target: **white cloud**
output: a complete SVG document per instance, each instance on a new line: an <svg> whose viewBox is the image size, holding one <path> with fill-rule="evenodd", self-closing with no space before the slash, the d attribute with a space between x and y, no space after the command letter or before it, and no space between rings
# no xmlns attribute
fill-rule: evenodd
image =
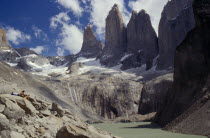
<svg viewBox="0 0 210 138"><path fill-rule="evenodd" d="M58 47L57 50L57 55L60 56L64 56L64 49L60 47Z"/></svg>
<svg viewBox="0 0 210 138"><path fill-rule="evenodd" d="M62 38L58 40L57 45L61 45L65 47L63 48L70 51L72 54L76 54L81 50L83 39L83 33L77 26L70 24L71 25L65 24L63 24L62 31L60 35L61 37Z"/></svg>
<svg viewBox="0 0 210 138"><path fill-rule="evenodd" d="M67 13L62 12L54 16L50 19L50 27L55 29L56 28L57 28L59 24L64 24L69 22L70 20L70 18Z"/></svg>
<svg viewBox="0 0 210 138"><path fill-rule="evenodd" d="M58 3L64 7L72 11L76 16L80 17L82 15L83 9L80 5L80 2L77 0L57 0Z"/></svg>
<svg viewBox="0 0 210 138"><path fill-rule="evenodd" d="M32 27L33 32L34 30L34 35L35 37L43 40L47 40L48 38L47 34L43 33L45 32L36 26L34 24Z"/></svg>
<svg viewBox="0 0 210 138"><path fill-rule="evenodd" d="M29 49L37 53L38 54L43 54L41 53L45 50L44 46L38 46L34 48L31 48Z"/></svg>
<svg viewBox="0 0 210 138"><path fill-rule="evenodd" d="M22 43L31 39L31 36L24 33L19 30L15 29L12 27L7 27L5 28L7 35L7 40L13 43L13 44L18 45L21 43Z"/></svg>
<svg viewBox="0 0 210 138"><path fill-rule="evenodd" d="M90 19L94 26L96 26L96 32L101 38L104 37L105 29L105 20L108 15L109 12L115 3L119 5L119 9L123 15L124 23L127 24L130 18L130 14L127 10L125 6L125 4L124 0L91 0L91 6L92 8L91 15Z"/></svg>
<svg viewBox="0 0 210 138"><path fill-rule="evenodd" d="M135 1L130 1L129 3L129 7L134 10L139 11L142 9L143 9L150 15L153 26L157 33L158 29L158 27L161 15L161 13L165 4L169 1L167 0L137 0Z"/></svg>
<svg viewBox="0 0 210 138"><path fill-rule="evenodd" d="M74 54L78 53L81 49L83 40L83 32L75 25L69 23L70 19L67 14L68 13L61 13L51 18L51 24L50 26L55 29L58 28L61 30L61 34L60 32L59 37L56 43L56 45L61 47L61 45L64 50L68 50L70 53ZM61 55L63 54L62 49L58 48L57 54L58 52L60 56Z"/></svg>

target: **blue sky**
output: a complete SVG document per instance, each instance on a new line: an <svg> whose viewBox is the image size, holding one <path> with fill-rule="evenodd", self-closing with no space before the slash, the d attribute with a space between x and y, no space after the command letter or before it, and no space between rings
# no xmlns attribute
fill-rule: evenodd
<svg viewBox="0 0 210 138"><path fill-rule="evenodd" d="M25 47L30 48L38 53L50 56L60 55L75 54L81 49L83 36L83 30L88 23L92 23L98 39L104 40L105 19L109 11L116 2L119 6L123 16L126 25L129 20L132 10L138 10L145 9L151 16L152 23L156 31L163 6L165 5L168 0L110 0L1 0L0 5L0 27L6 30L8 39L11 45L16 48Z"/></svg>

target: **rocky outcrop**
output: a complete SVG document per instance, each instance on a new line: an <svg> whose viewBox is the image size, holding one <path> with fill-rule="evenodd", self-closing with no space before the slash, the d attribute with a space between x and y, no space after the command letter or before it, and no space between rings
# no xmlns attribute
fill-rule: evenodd
<svg viewBox="0 0 210 138"><path fill-rule="evenodd" d="M166 69L174 66L174 60L175 50L177 46L181 44L181 43L184 39L186 35L190 30L194 28L195 24L192 6L192 0L170 0L166 5L162 13L159 25L158 37L159 49L159 56L157 65L157 69L161 70L162 69Z"/></svg>
<svg viewBox="0 0 210 138"><path fill-rule="evenodd" d="M177 120L176 119L177 124L184 124L188 123L188 125L182 125L183 129L187 130L186 132L195 134L201 134L210 135L209 128L209 118L206 116L209 116L209 97L205 98L209 93L210 87L209 83L210 63L210 35L209 37L210 29L210 0L195 0L193 5L196 22L196 27L191 31L187 35L184 41L177 47L176 52L175 59L174 78L174 82L172 88L167 96L167 100L165 102L165 107L157 115L156 119L161 125L165 125L169 123L177 117L186 112L190 111L190 114L187 113ZM191 106L200 102L199 106ZM192 107L187 111L186 111L190 106ZM189 122L185 122L187 118ZM196 114L200 116L196 117ZM201 122L197 124L196 122ZM190 126L189 124L194 124ZM192 118L192 120L188 119ZM201 133L205 131L205 133Z"/></svg>
<svg viewBox="0 0 210 138"><path fill-rule="evenodd" d="M161 76L149 81L144 84L141 95L139 107L138 112L139 114L143 114L143 115L154 112L157 112L164 107L164 102L165 102L168 90L170 89L173 83L173 74L167 74L162 76Z"/></svg>
<svg viewBox="0 0 210 138"><path fill-rule="evenodd" d="M62 108L56 103L50 104L34 98L26 99L18 96L14 96L9 94L0 94L0 104L5 106L4 110L0 114L0 137L5 138L45 138L54 138L77 137L79 136L87 138L99 138L97 137L106 138L114 138L110 134L104 131L101 131L83 122L73 114L69 111ZM62 111L62 117L60 114Z"/></svg>
<svg viewBox="0 0 210 138"><path fill-rule="evenodd" d="M16 63L17 61L17 59L15 58L19 57L20 57L20 56L17 51L14 50L11 46L7 40L6 36L6 32L4 30L0 29L0 61L11 62Z"/></svg>
<svg viewBox="0 0 210 138"><path fill-rule="evenodd" d="M130 20L127 26L127 52L128 54L139 55L141 52L142 57L138 58L140 59L134 58L137 60L132 60L128 62L122 62L122 69L127 69L135 67L139 67L144 64L148 65L147 66L147 69L150 69L152 65L153 61L153 59L157 56L158 52L158 41L157 36L154 29L153 28L150 20L150 16L143 10L142 10L138 13L135 11L132 12L132 15ZM127 64L130 63L131 65Z"/></svg>
<svg viewBox="0 0 210 138"><path fill-rule="evenodd" d="M102 54L100 57L100 62L104 65L108 66L109 67L114 66L118 64L121 58L124 54L126 50L126 29L124 26L122 15L120 12L117 4L115 4L112 8L108 15L106 19L106 23L105 42L105 46L103 50Z"/></svg>
<svg viewBox="0 0 210 138"><path fill-rule="evenodd" d="M113 137L111 136L107 133L103 131L100 131L91 126L86 126L70 125L65 125L67 126L63 126L58 132L56 136L56 138L116 138L118 137Z"/></svg>
<svg viewBox="0 0 210 138"><path fill-rule="evenodd" d="M78 56L89 58L91 58L98 57L99 55L102 51L103 46L102 42L101 42L97 40L93 30L92 25L88 24L85 28L84 32L83 41L82 47L80 52L79 52Z"/></svg>

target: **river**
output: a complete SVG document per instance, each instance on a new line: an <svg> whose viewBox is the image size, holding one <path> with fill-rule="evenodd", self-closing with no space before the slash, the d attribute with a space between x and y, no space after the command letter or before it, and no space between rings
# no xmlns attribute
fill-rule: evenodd
<svg viewBox="0 0 210 138"><path fill-rule="evenodd" d="M162 128L157 125L149 122L140 122L136 123L108 123L98 124L94 124L94 126L102 130L104 130L108 132L110 132L115 136L119 136L123 138L208 138L204 136L202 136L188 135L176 133L174 133L162 130L160 129Z"/></svg>

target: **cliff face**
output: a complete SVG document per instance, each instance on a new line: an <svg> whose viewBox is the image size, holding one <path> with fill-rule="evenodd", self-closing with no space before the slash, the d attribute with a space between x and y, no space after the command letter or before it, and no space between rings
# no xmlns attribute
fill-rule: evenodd
<svg viewBox="0 0 210 138"><path fill-rule="evenodd" d="M142 90L140 98L140 102L138 112L140 114L148 114L153 112L157 112L161 110L164 106L164 104L167 94L168 91L171 87L173 83L173 74L165 74L167 75L160 76L156 78L145 83Z"/></svg>
<svg viewBox="0 0 210 138"><path fill-rule="evenodd" d="M157 55L158 53L158 41L157 36L153 28L150 20L150 16L143 10L142 10L138 13L134 11L133 10L131 18L127 26L127 53L135 55L137 55L140 53L142 54L142 58L138 60L134 61L137 62L141 65L144 64L146 64L148 69L150 68L153 60ZM121 68L126 69L132 67L127 65L129 64L123 64L123 67ZM135 67L139 67L139 65L138 65Z"/></svg>
<svg viewBox="0 0 210 138"><path fill-rule="evenodd" d="M192 5L192 1L190 0L170 0L166 5L163 10L159 25L158 37L159 49L159 56L157 65L157 69L166 69L170 67L173 67L174 63L174 59L175 51L176 47L181 44L181 43L184 39L186 35L190 30L194 28L195 24L194 18Z"/></svg>
<svg viewBox="0 0 210 138"><path fill-rule="evenodd" d="M126 50L126 29L124 26L122 15L119 10L118 5L115 4L109 13L106 19L106 23L105 42L105 46L103 50L102 54L100 58L100 62L105 65L110 67L115 65L118 64L121 58L125 52Z"/></svg>
<svg viewBox="0 0 210 138"><path fill-rule="evenodd" d="M102 42L101 42L97 40L92 27L91 25L87 25L87 26L84 31L83 43L82 48L79 54L77 55L82 56L88 58L95 57L99 56L99 55L102 51L103 46Z"/></svg>
<svg viewBox="0 0 210 138"><path fill-rule="evenodd" d="M196 131L196 134L202 134L196 129L205 128L209 130L209 124L205 116L210 116L206 111L204 116L203 111L209 110L204 106L209 103L209 98L204 98L208 95L210 88L209 82L210 72L210 12L210 0L195 0L193 5L196 22L196 27L191 31L187 35L184 41L178 46L176 50L174 70L174 82L172 88L168 94L165 104L166 105L161 112L158 113L156 120L162 125L166 125L180 115L196 102L199 99L204 99L201 103L202 106L195 107L190 109L192 113L198 112L199 117L195 118L201 121L194 120L194 122L198 121L199 122L204 122L202 123L190 125L192 127L188 129L188 132ZM192 114L186 114L188 115L183 117L176 122L181 122ZM209 131L205 131L208 132L204 135L210 135ZM201 113L199 116L199 110L202 109Z"/></svg>

